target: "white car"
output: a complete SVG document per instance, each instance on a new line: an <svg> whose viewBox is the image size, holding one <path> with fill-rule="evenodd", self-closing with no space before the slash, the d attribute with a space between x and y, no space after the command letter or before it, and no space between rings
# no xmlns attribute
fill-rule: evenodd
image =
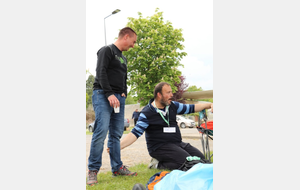
<svg viewBox="0 0 300 190"><path fill-rule="evenodd" d="M196 126L194 121L190 119L188 119L182 116L178 115L177 114L176 119L177 123L180 128L185 128L187 127L192 128Z"/></svg>

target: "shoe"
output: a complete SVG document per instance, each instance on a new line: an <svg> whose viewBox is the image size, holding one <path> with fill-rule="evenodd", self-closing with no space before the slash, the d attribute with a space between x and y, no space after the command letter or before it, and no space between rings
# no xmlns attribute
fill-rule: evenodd
<svg viewBox="0 0 300 190"><path fill-rule="evenodd" d="M98 171L96 170L89 170L88 175L87 181L87 185L90 185L91 186L99 182L97 180L97 175Z"/></svg>
<svg viewBox="0 0 300 190"><path fill-rule="evenodd" d="M152 158L149 165L148 166L149 169L157 169L159 161L157 159L153 158Z"/></svg>
<svg viewBox="0 0 300 190"><path fill-rule="evenodd" d="M126 166L123 165L118 171L114 172L113 171L113 176L125 175L128 176L135 176L138 174L136 172L132 172L127 169Z"/></svg>

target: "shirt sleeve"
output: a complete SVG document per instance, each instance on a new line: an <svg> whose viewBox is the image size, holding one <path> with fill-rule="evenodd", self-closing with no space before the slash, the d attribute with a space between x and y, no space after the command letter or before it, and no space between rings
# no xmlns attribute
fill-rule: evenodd
<svg viewBox="0 0 300 190"><path fill-rule="evenodd" d="M111 51L109 47L103 47L105 48L101 48L97 53L98 59L97 61L96 74L99 78L99 82L101 86L104 91L107 98L111 95L115 93L113 91L111 88L109 81L108 82L107 69L109 64L112 59L112 55Z"/></svg>
<svg viewBox="0 0 300 190"><path fill-rule="evenodd" d="M177 114L181 115L182 114L187 114L196 112L194 110L195 105L193 104L184 104L174 101L172 102L176 105L177 109Z"/></svg>
<svg viewBox="0 0 300 190"><path fill-rule="evenodd" d="M149 125L149 123L146 117L142 112L139 116L138 120L135 127L130 131L138 138L142 135Z"/></svg>
<svg viewBox="0 0 300 190"><path fill-rule="evenodd" d="M127 98L127 80L128 78L127 73L126 71L125 81L124 85L125 83L124 88L124 93ZM127 60L123 55L121 56L125 59L126 63L126 68L127 66Z"/></svg>

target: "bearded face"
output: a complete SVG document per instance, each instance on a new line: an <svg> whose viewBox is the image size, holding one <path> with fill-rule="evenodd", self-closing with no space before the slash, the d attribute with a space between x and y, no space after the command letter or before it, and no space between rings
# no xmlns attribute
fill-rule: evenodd
<svg viewBox="0 0 300 190"><path fill-rule="evenodd" d="M164 85L162 89L162 91L161 96L162 94L160 101L161 105L165 106L169 106L171 103L173 96L172 90L170 86L168 85Z"/></svg>

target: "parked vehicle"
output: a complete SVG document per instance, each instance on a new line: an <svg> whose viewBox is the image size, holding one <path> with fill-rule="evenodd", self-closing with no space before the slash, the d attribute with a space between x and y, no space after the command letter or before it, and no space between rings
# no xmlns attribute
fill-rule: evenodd
<svg viewBox="0 0 300 190"><path fill-rule="evenodd" d="M125 118L124 119L124 130L125 132L127 127L128 128L130 124L129 121L130 123L129 119Z"/></svg>
<svg viewBox="0 0 300 190"><path fill-rule="evenodd" d="M125 132L127 127L128 129L129 125L129 119L125 118L124 119L124 130ZM89 132L94 132L94 122L90 124L89 124L88 128Z"/></svg>
<svg viewBox="0 0 300 190"><path fill-rule="evenodd" d="M192 128L196 126L194 121L190 119L188 119L182 116L178 115L177 114L176 119L177 123L180 128L185 128L187 127Z"/></svg>
<svg viewBox="0 0 300 190"><path fill-rule="evenodd" d="M208 121L212 121L213 119L213 113L211 113L211 109L207 109L207 111L206 112Z"/></svg>

